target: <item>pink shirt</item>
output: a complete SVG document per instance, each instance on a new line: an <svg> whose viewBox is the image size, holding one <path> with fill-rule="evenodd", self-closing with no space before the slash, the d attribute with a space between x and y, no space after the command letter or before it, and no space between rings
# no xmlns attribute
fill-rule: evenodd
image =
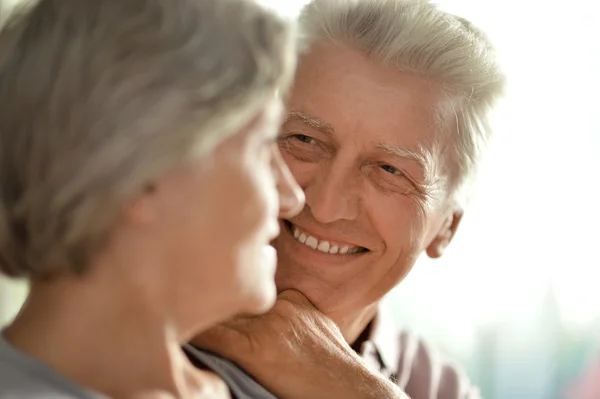
<svg viewBox="0 0 600 399"><path fill-rule="evenodd" d="M600 358L594 362L569 390L565 398L572 399L596 399L600 398Z"/></svg>
<svg viewBox="0 0 600 399"><path fill-rule="evenodd" d="M391 316L386 309L381 308L373 323L371 332L368 340L364 342L361 348L361 355L368 366L382 373L393 381L409 395L411 399L481 399L479 392L457 368L450 364L441 361L422 339L417 336L406 331L399 330L395 325Z"/></svg>

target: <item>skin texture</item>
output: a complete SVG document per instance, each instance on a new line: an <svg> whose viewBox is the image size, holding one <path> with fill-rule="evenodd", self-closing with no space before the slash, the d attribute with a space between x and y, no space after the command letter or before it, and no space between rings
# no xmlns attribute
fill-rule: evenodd
<svg viewBox="0 0 600 399"><path fill-rule="evenodd" d="M151 183L128 201L104 251L95 258L84 276L65 275L49 281L33 282L30 295L21 312L5 332L6 339L19 349L49 365L62 375L91 390L116 398L147 397L228 397L228 391L221 380L212 374L195 370L185 357L179 346L193 334L240 312L260 312L272 306L276 298L274 279L276 260L274 250L268 243L278 234L278 216L295 215L303 204L303 196L281 159L275 140L281 120L282 104L274 97L255 118L238 133L226 139L206 158L180 165Z"/></svg>
<svg viewBox="0 0 600 399"><path fill-rule="evenodd" d="M272 311L249 322L243 319L226 324L196 337L192 342L230 357L283 399L318 398L404 398L404 394L381 376L370 371L351 347L375 315L378 301L408 274L423 252L434 258L441 256L453 237L462 216L462 209L450 200L450 164L443 155L454 125L448 96L434 84L416 75L387 68L351 49L337 45L316 46L301 59L289 104L289 111L279 142L283 157L306 196L306 205L297 216L281 219L281 234L274 242L279 258L276 280L280 299ZM295 229L338 247L366 248L355 254L327 254L306 246L294 238ZM291 308L289 291L296 293Z"/></svg>

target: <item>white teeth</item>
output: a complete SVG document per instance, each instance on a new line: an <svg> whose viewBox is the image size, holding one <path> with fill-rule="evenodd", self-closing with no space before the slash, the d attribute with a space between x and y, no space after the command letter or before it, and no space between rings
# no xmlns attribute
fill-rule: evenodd
<svg viewBox="0 0 600 399"><path fill-rule="evenodd" d="M322 241L317 240L314 236L309 236L302 232L298 229L294 227L293 230L293 235L295 239L304 244L314 249L324 253L335 254L354 254L358 253L359 248L356 247L351 249L348 245L340 248L338 245L333 245L329 242L324 240Z"/></svg>
<svg viewBox="0 0 600 399"><path fill-rule="evenodd" d="M322 252L329 253L330 247L330 246L329 242L325 241L321 241L318 245L317 249Z"/></svg>
<svg viewBox="0 0 600 399"><path fill-rule="evenodd" d="M313 236L309 236L306 240L305 244L310 247L314 249L317 249L318 244L318 240L314 237Z"/></svg>

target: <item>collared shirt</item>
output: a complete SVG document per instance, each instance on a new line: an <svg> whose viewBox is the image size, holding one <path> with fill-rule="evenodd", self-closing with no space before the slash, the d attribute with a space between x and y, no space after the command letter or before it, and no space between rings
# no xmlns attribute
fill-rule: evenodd
<svg viewBox="0 0 600 399"><path fill-rule="evenodd" d="M479 392L455 366L441 361L438 357L426 344L421 338L405 330L398 329L387 309L381 306L376 317L373 321L368 339L361 346L360 353L366 365L373 370L381 373L399 386L412 399L481 399Z"/></svg>

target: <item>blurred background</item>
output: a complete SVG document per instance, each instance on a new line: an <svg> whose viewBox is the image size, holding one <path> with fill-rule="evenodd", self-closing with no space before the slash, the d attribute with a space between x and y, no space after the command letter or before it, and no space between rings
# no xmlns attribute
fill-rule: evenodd
<svg viewBox="0 0 600 399"><path fill-rule="evenodd" d="M562 397L565 389L600 353L600 261L595 252L600 243L600 155L600 100L600 4L594 0L503 0L438 0L442 8L470 19L486 31L497 46L509 80L508 94L495 116L496 136L482 168L477 194L448 253L438 261L421 260L410 275L386 300L394 310L398 323L421 334L446 355L463 366L487 399L552 399ZM0 324L8 322L18 309L26 293L26 287L20 282L9 282L0 278ZM260 0L290 17L295 16L306 0ZM0 0L2 14L18 0Z"/></svg>

